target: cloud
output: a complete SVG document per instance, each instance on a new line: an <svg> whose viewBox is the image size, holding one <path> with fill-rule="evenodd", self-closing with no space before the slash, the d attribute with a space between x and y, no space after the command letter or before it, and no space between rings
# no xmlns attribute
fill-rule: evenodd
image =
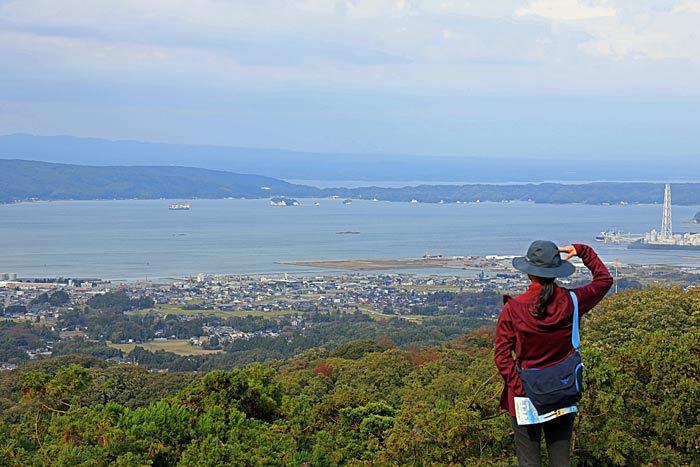
<svg viewBox="0 0 700 467"><path fill-rule="evenodd" d="M195 49L225 65L262 66L289 70L305 68L314 72L333 67L369 67L412 64L417 67L441 63L459 67L471 63L514 63L562 60L577 61L582 53L592 57L660 60L669 59L697 60L698 40L695 14L700 8L700 0L500 0L496 2L484 0L463 1L451 0L259 0L255 2L236 0L130 0L85 2L77 0L17 0L0 3L0 30L22 32L35 36L38 45L46 38L84 39L90 49L99 41L116 50L153 48L162 53L188 56ZM583 33L578 43L568 42L562 32ZM51 59L52 51L45 48L44 53Z"/></svg>
<svg viewBox="0 0 700 467"><path fill-rule="evenodd" d="M112 115L109 125L123 129L119 137L144 137L151 128L159 127L158 139L167 140L168 130L194 141L198 132L206 133L208 141L245 138L245 144L289 147L302 140L307 150L320 138L317 125L338 136L336 149L345 144L359 144L364 130L375 122L393 129L383 142L381 132L373 132L372 144L395 148L408 146L400 134L416 133L410 143L427 153L430 147L449 147L454 154L463 143L461 128L487 118L495 126L521 126L528 116L515 117L519 105L535 106L548 96L678 96L681 100L700 95L699 0L282 0L0 0L0 102L6 102L0 110L15 131L32 131L32 120L50 131L70 132L70 121L84 133L108 136L109 129L98 131L101 114ZM460 115L473 103L468 96L506 96L497 113L484 114L492 106L483 103L466 122ZM263 139L285 125L296 130L269 145ZM201 116L220 136L200 127ZM42 105L53 109L52 118L41 116ZM7 109L27 110L21 120ZM238 133L226 133L229 124L242 128ZM451 129L435 137L440 124ZM586 126L572 118L566 125ZM541 97L518 101L523 95Z"/></svg>
<svg viewBox="0 0 700 467"><path fill-rule="evenodd" d="M245 88L311 86L371 89L402 88L501 91L512 89L542 89L537 76L585 72L586 60L606 60L612 75L625 73L625 60L680 60L683 68L697 61L699 45L695 9L699 0L668 1L659 9L659 0L532 0L466 1L448 0L259 0L254 2L239 0L95 0L88 2L76 0L17 0L0 3L0 57L8 66L18 59L28 71L31 66L22 57L30 56L39 68L51 64L54 76L80 74L110 81L155 83L166 78L172 85L194 83L234 89ZM582 80L572 75L567 81L573 92ZM585 84L577 90L588 93L590 84ZM607 84L597 79L595 85L604 88Z"/></svg>
<svg viewBox="0 0 700 467"><path fill-rule="evenodd" d="M697 26L700 21L700 0L612 0L592 2L581 0L531 0L527 6L516 10L516 15L520 17L536 17L550 22L556 30L580 31L589 37L577 45L576 49L591 57L608 58L618 61L626 59L656 61L678 60L692 62L700 62L700 33Z"/></svg>
<svg viewBox="0 0 700 467"><path fill-rule="evenodd" d="M673 8L673 13L696 13L700 14L700 0L685 0Z"/></svg>
<svg viewBox="0 0 700 467"><path fill-rule="evenodd" d="M537 16L548 19L569 21L588 20L596 18L615 17L618 11L606 2L600 2L596 5L591 5L578 0L532 0L528 6L523 8L519 8L516 12L516 16Z"/></svg>

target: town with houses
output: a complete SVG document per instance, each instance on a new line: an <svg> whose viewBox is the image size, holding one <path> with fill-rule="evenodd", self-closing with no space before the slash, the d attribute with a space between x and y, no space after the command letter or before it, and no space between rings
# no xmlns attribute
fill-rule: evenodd
<svg viewBox="0 0 700 467"><path fill-rule="evenodd" d="M24 279L12 274L0 274L0 319L4 321L27 322L48 326L62 337L88 331L80 326L57 328L60 316L84 307L93 296L119 291L131 297L149 297L153 303L153 308L131 312L173 316L178 320L188 321L194 317L255 315L286 316L292 326L303 326L305 314L331 311L350 313L362 312L374 317L400 317L419 320L414 314L415 310L425 304L430 294L441 291L483 293L517 293L527 287L528 279L510 268L510 257L489 257L479 259L480 269L467 276L427 275L392 272L359 272L318 275L291 275L287 274L227 276L202 274L161 283L147 282L117 282L94 279ZM699 268L686 268L655 266L629 266L625 268L609 265L616 275L638 285L666 281L671 277L687 285L697 284L700 274ZM249 339L254 336L273 337L277 334L269 330L250 333L230 326L214 324L202 326L203 334L188 336L192 348L211 346L212 341L219 345L239 339ZM40 347L26 350L30 359L50 357L54 340L45 340ZM571 287L589 280L589 273L582 267L561 285ZM37 298L51 295L59 290L69 298L57 305ZM161 341L176 338L158 330L144 340ZM3 370L12 369L16 365L0 362ZM496 320L496 311L486 317ZM128 344L139 344L138 340L129 339ZM461 310L450 310L458 315Z"/></svg>

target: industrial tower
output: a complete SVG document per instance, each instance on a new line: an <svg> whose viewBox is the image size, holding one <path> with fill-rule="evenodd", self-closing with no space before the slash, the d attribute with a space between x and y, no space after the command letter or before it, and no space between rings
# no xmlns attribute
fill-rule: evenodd
<svg viewBox="0 0 700 467"><path fill-rule="evenodd" d="M666 240L671 239L673 235L672 230L671 199L670 183L665 185L664 201L662 223L660 234L661 239Z"/></svg>

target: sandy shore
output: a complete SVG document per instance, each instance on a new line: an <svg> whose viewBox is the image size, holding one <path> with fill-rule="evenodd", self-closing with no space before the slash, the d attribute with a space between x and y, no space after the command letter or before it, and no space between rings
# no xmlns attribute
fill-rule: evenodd
<svg viewBox="0 0 700 467"><path fill-rule="evenodd" d="M446 258L388 258L384 259L370 259L336 260L302 261L278 262L278 264L287 264L292 265L334 269L357 270L407 269L450 267L464 267L466 266L462 260Z"/></svg>

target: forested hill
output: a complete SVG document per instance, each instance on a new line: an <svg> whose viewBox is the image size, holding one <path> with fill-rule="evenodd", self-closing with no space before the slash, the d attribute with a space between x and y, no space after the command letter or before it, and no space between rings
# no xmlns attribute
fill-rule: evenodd
<svg viewBox="0 0 700 467"><path fill-rule="evenodd" d="M153 374L137 366L112 364L103 360L75 355L33 362L0 375L0 466L108 466L199 467L238 466L265 467L456 466L515 466L511 419L497 408L503 381L493 365L493 331L484 327L437 347L396 347L387 339L353 341L335 349L316 348L290 359L201 375L186 373ZM584 396L579 405L573 448L575 466L700 466L700 324L700 290L677 288L631 290L608 297L585 318L582 327L582 356L586 367Z"/></svg>
<svg viewBox="0 0 700 467"><path fill-rule="evenodd" d="M429 185L409 186L401 188L383 188L369 187L350 189L325 189L323 193L352 198L377 199L391 201L409 201L414 199L420 202L444 203L463 202L480 202L526 201L538 203L565 204L579 203L584 204L654 204L663 203L665 184L660 183L604 182L598 182L577 185L553 183L514 185L471 184L465 185ZM677 205L700 205L700 183L672 183L673 203Z"/></svg>
<svg viewBox="0 0 700 467"><path fill-rule="evenodd" d="M34 199L49 200L72 199L104 199L213 198L240 197L260 198L278 194L294 193L298 196L312 196L318 194L318 189L291 184L275 178L194 168L159 166L116 166L106 167L70 165L21 160L0 160L0 202Z"/></svg>
<svg viewBox="0 0 700 467"><path fill-rule="evenodd" d="M305 198L338 196L348 198L406 202L413 200L431 203L477 202L528 201L539 203L574 203L597 204L640 203L661 203L663 199L664 183L619 183L605 182L576 185L551 183L516 185L469 184L465 185L423 185L398 188L363 187L359 188L319 188L291 183L269 177L196 168L167 166L83 166L22 160L0 159L0 202L12 202L36 199L45 200L80 199L146 199L244 198L265 198L273 196L284 196ZM700 183L672 183L674 205L696 205L700 203Z"/></svg>

